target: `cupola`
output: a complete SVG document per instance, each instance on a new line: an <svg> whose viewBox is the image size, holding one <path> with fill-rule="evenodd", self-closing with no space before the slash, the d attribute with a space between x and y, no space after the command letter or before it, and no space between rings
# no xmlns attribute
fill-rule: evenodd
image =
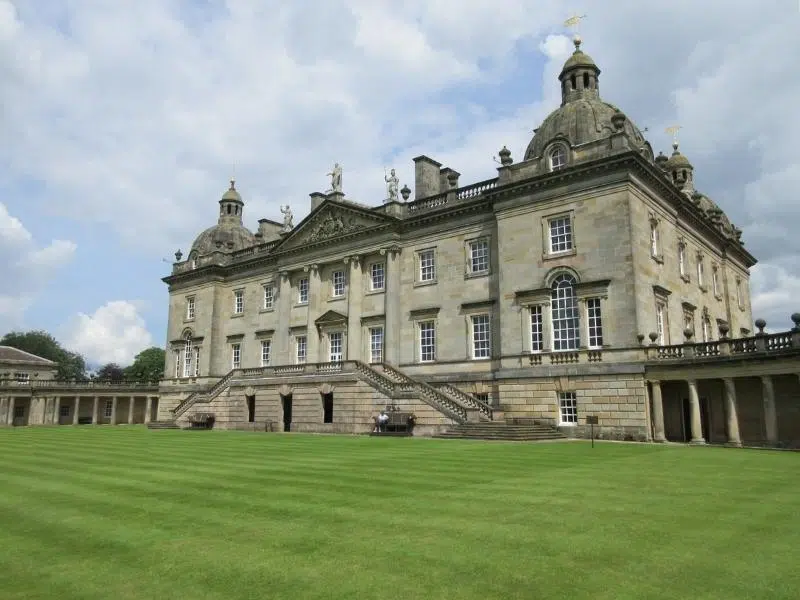
<svg viewBox="0 0 800 600"><path fill-rule="evenodd" d="M600 70L591 57L580 49L582 39L576 35L573 40L575 51L565 63L559 76L562 93L562 105L576 100L587 99L599 99L599 85L598 81Z"/></svg>
<svg viewBox="0 0 800 600"><path fill-rule="evenodd" d="M219 202L220 210L218 224L223 225L229 224L234 225L242 225L243 221L243 208L244 204L240 195L235 188L235 182L232 178L229 189L223 195Z"/></svg>
<svg viewBox="0 0 800 600"><path fill-rule="evenodd" d="M695 190L693 179L693 167L689 160L679 151L677 142L673 142L673 152L667 161L663 163L663 167L667 175L676 187L678 187L687 197L691 198Z"/></svg>

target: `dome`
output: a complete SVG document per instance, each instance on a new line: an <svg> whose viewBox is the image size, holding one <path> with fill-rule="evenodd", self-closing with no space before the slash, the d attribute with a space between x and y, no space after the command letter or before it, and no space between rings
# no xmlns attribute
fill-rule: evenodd
<svg viewBox="0 0 800 600"><path fill-rule="evenodd" d="M679 152L677 142L673 146L673 152L665 164L665 168L669 171L676 169L687 168L693 168L689 160Z"/></svg>
<svg viewBox="0 0 800 600"><path fill-rule="evenodd" d="M622 129L633 142L634 147L640 147L645 143L645 139L636 125L628 119L617 107L598 98L585 98L567 102L548 116L537 130L525 153L524 159L527 160L541 156L549 144L557 139L562 139L572 147L605 139L618 130L612 120L621 121Z"/></svg>
<svg viewBox="0 0 800 600"><path fill-rule="evenodd" d="M577 67L585 67L592 68L599 72L599 69L596 64L590 56L579 49L577 46L576 49L570 57L565 63L562 69L562 75L567 71Z"/></svg>
<svg viewBox="0 0 800 600"><path fill-rule="evenodd" d="M205 230L197 237L192 246L190 252L190 256L203 256L215 251L232 252L255 245L256 241L254 235L245 227L241 225L235 225L226 224L222 225L216 225Z"/></svg>

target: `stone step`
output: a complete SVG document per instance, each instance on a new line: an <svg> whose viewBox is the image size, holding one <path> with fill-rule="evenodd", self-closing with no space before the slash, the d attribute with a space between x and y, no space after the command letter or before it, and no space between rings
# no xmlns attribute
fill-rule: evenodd
<svg viewBox="0 0 800 600"><path fill-rule="evenodd" d="M491 436L475 434L461 434L445 432L431 436L438 439L465 439L491 441L543 441L560 440L565 439L563 435L523 435L517 436L499 435Z"/></svg>
<svg viewBox="0 0 800 600"><path fill-rule="evenodd" d="M181 429L174 421L155 421L147 424L147 429Z"/></svg>

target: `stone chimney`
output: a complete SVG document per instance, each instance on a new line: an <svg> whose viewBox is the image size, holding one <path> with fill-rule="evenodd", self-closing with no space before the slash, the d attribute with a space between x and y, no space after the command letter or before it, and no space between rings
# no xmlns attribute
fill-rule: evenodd
<svg viewBox="0 0 800 600"><path fill-rule="evenodd" d="M323 203L322 202L328 197L324 194L319 192L314 192L310 194L311 202L311 212Z"/></svg>
<svg viewBox="0 0 800 600"><path fill-rule="evenodd" d="M415 163L415 200L439 194L442 191L440 169L442 165L436 161L426 156L422 155L413 159Z"/></svg>
<svg viewBox="0 0 800 600"><path fill-rule="evenodd" d="M440 174L439 193L443 193L453 188L458 188L458 183L459 173L449 167L445 167L440 170Z"/></svg>

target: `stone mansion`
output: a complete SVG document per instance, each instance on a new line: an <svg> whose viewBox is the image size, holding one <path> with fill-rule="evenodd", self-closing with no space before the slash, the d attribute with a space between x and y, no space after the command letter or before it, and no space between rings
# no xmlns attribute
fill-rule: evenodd
<svg viewBox="0 0 800 600"><path fill-rule="evenodd" d="M387 175L388 199L372 206L346 199L336 165L330 192L310 194L310 214L296 225L287 206L281 222L261 218L254 233L243 224L245 202L233 182L219 201L218 223L200 234L185 257L178 251L172 273L163 279L169 285L167 372L159 388L158 419L184 423L198 413L213 413L218 428L263 428L271 421L285 431L368 433L376 414L386 408L415 413L417 434L431 435L465 423L537 421L572 436L584 436L588 416L598 419L595 431L604 438L766 444L798 440L800 329L776 336L753 331L748 271L756 262L722 208L696 188L693 166L675 145L670 155L656 154L627 114L601 98L598 67L575 40L575 49L559 75L562 103L542 122L519 161L503 146L495 179L464 185L457 171L423 155L415 158L414 190L397 188L397 177Z"/></svg>

